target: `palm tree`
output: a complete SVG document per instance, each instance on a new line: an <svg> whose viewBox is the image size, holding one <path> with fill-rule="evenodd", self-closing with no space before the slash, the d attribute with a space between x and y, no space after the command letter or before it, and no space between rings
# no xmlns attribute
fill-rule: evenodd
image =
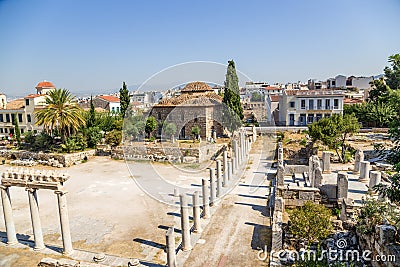
<svg viewBox="0 0 400 267"><path fill-rule="evenodd" d="M85 119L83 114L83 110L78 106L73 95L66 89L60 89L55 89L49 92L46 96L46 102L47 106L43 109L38 110L34 112L37 118L36 125L43 126L45 131L51 134L56 130L60 133L63 141L72 134L77 131L79 127L85 125Z"/></svg>

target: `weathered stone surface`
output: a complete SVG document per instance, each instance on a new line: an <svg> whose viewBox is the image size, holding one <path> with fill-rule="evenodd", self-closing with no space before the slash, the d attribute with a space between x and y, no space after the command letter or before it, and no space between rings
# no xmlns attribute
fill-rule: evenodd
<svg viewBox="0 0 400 267"><path fill-rule="evenodd" d="M330 162L331 153L327 151L323 151L322 156L322 165L323 173L331 173Z"/></svg>
<svg viewBox="0 0 400 267"><path fill-rule="evenodd" d="M354 173L359 173L360 171L360 162L363 161L364 161L364 154L362 150L357 150L356 155L355 153L355 158Z"/></svg>
<svg viewBox="0 0 400 267"><path fill-rule="evenodd" d="M348 174L344 172L339 172L337 178L337 185L338 187L337 192L337 196L338 200L342 199L343 198L347 198L348 196Z"/></svg>
<svg viewBox="0 0 400 267"><path fill-rule="evenodd" d="M396 242L396 229L394 226L388 225L381 225L377 226L378 230L379 230L380 244L383 245L387 245L392 244Z"/></svg>

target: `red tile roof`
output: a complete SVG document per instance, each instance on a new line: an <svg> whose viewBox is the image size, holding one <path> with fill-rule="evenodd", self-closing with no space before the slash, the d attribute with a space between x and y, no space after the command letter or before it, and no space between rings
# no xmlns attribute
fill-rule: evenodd
<svg viewBox="0 0 400 267"><path fill-rule="evenodd" d="M23 109L25 106L25 102L23 98L19 99L13 100L7 103L6 104L6 108L4 109L8 110L12 110Z"/></svg>
<svg viewBox="0 0 400 267"><path fill-rule="evenodd" d="M268 87L264 87L264 90L282 90L280 88L271 86L266 86Z"/></svg>
<svg viewBox="0 0 400 267"><path fill-rule="evenodd" d="M363 100L359 99L345 98L344 100L344 104L359 104L363 103Z"/></svg>
<svg viewBox="0 0 400 267"><path fill-rule="evenodd" d="M108 102L120 102L120 99L117 97L109 95L102 95L98 96L98 97Z"/></svg>
<svg viewBox="0 0 400 267"><path fill-rule="evenodd" d="M40 94L30 94L25 97L26 98L35 98L40 96L44 96Z"/></svg>
<svg viewBox="0 0 400 267"><path fill-rule="evenodd" d="M271 100L271 102L279 102L279 95L269 95L269 96Z"/></svg>
<svg viewBox="0 0 400 267"><path fill-rule="evenodd" d="M54 84L52 82L46 81L41 81L43 82L39 82L36 87L37 88L55 88Z"/></svg>

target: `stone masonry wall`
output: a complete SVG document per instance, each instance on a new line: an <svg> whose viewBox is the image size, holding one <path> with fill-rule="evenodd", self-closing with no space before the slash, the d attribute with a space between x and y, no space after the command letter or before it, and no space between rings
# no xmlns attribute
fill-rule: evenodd
<svg viewBox="0 0 400 267"><path fill-rule="evenodd" d="M68 167L87 158L87 159L91 157L95 156L96 150L87 150L80 152L65 154L49 153L37 152L33 152L22 150L0 150L0 156L9 159L29 159L37 161L43 161L56 160L65 167Z"/></svg>

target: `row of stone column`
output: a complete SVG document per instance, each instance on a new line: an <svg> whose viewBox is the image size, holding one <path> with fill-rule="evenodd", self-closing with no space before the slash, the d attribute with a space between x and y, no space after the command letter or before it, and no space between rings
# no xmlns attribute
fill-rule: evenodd
<svg viewBox="0 0 400 267"><path fill-rule="evenodd" d="M338 199L347 198L348 196L348 174L345 172L339 172L337 178L337 187L338 185L337 193L337 197ZM373 194L375 195L379 194L372 188L377 185L381 183L381 172L379 171L369 171L368 174L368 185L369 191Z"/></svg>
<svg viewBox="0 0 400 267"><path fill-rule="evenodd" d="M28 195L29 204L35 245L34 250L41 250L45 248L39 212L39 205L37 195L37 188L26 188ZM60 220L64 254L68 255L73 252L72 242L70 234L70 231L68 214L66 198L65 194L68 193L64 190L58 190L54 192L57 196ZM18 243L13 216L9 186L0 185L4 217L7 235L7 244L13 245Z"/></svg>
<svg viewBox="0 0 400 267"><path fill-rule="evenodd" d="M207 219L211 217L210 207L216 204L218 198L222 196L223 191L223 187L227 187L234 174L238 172L241 166L247 158L250 147L250 143L243 132L239 134L239 142L234 140L232 144L232 157L228 160L227 150L223 152L223 160L216 160L216 168L209 168L209 179L202 179L202 203L200 203L200 191L195 191L192 196L193 222L193 232L198 233L202 233L201 220L201 207L202 207L203 214L202 218ZM192 249L190 233L191 229L189 221L189 207L186 194L179 195L180 199L181 230L182 232L182 250L187 251ZM174 233L174 228L172 227L166 231L166 242L167 246L166 250L167 254L167 266L176 266L176 253Z"/></svg>

